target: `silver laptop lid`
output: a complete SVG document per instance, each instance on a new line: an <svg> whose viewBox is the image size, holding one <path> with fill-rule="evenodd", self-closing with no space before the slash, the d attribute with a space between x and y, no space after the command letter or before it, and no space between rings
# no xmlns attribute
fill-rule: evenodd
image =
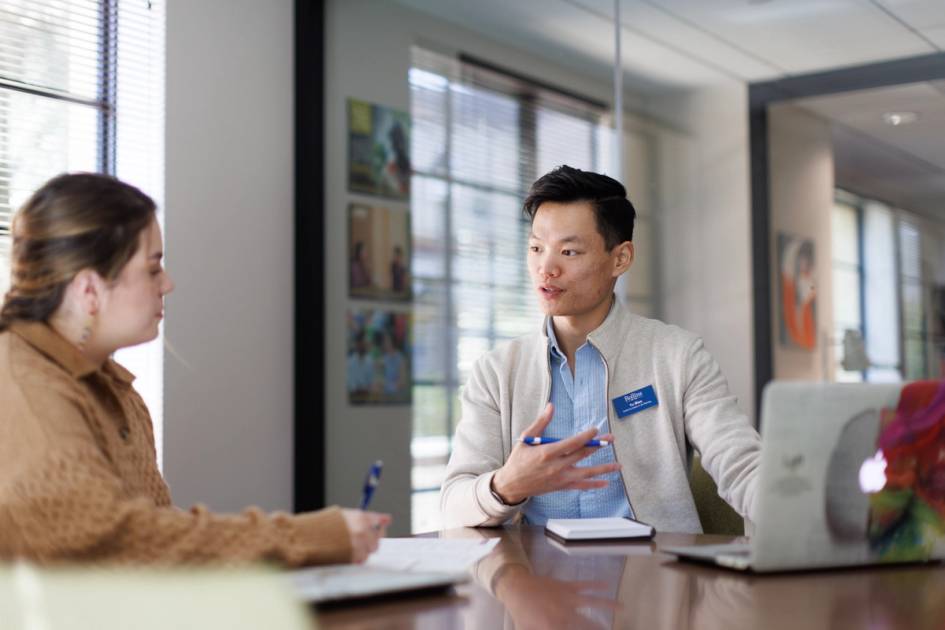
<svg viewBox="0 0 945 630"><path fill-rule="evenodd" d="M828 567L886 562L911 561L945 557L945 500L945 385L941 382L902 384L821 384L773 382L764 391L762 415L762 452L757 511L758 520L752 542L752 565L755 570ZM934 461L942 452L942 462Z"/></svg>
<svg viewBox="0 0 945 630"><path fill-rule="evenodd" d="M468 572L449 573L400 571L355 564L311 567L288 572L292 585L301 600L315 604L388 595L396 593L434 589L445 589L455 584L470 580Z"/></svg>

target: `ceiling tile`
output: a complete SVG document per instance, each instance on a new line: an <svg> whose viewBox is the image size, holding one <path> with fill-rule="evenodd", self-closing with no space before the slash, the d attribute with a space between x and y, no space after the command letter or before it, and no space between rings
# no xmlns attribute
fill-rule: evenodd
<svg viewBox="0 0 945 630"><path fill-rule="evenodd" d="M772 0L762 3L745 0L660 0L663 6L723 38L749 50L792 73L802 73L935 52L928 44L872 4L857 0Z"/></svg>
<svg viewBox="0 0 945 630"><path fill-rule="evenodd" d="M748 82L932 53L936 48L871 2L857 0L622 0L624 64L631 89L643 93L733 79ZM570 68L608 78L613 58L613 0L396 0L400 3ZM936 27L945 0L885 0L887 9L924 27L923 35L945 49L945 27Z"/></svg>
<svg viewBox="0 0 945 630"><path fill-rule="evenodd" d="M940 0L880 0L881 5L914 28L922 31L945 28L945 4Z"/></svg>
<svg viewBox="0 0 945 630"><path fill-rule="evenodd" d="M942 51L945 52L945 27L940 27L938 28L930 28L921 31L923 35L929 39L930 41Z"/></svg>
<svg viewBox="0 0 945 630"><path fill-rule="evenodd" d="M460 0L398 0L401 4L480 33L493 40L506 42L513 46L572 68L586 71L588 66L594 67L601 78L609 78L614 57L614 36L611 13L605 13L590 3L586 5L579 1L519 0L508 2L500 0L478 0L475 4ZM651 92L732 78L730 71L704 64L698 50L666 45L654 38L625 28L622 34L623 62L627 75L626 84L641 92Z"/></svg>
<svg viewBox="0 0 945 630"><path fill-rule="evenodd" d="M867 197L884 201L903 209L945 219L945 84L945 80L910 84L800 99L772 108L769 115L776 115L779 107L800 107L830 123L837 185ZM919 115L915 123L894 127L884 122L882 114L894 111L911 111Z"/></svg>
<svg viewBox="0 0 945 630"><path fill-rule="evenodd" d="M945 187L945 96L940 82L912 84L804 99L794 102L799 106L831 122L838 179L849 181L856 177L856 186L861 194L871 191L879 198L893 199L903 208L927 211L936 206L945 211L940 193ZM883 122L883 113L892 111L913 111L919 118L909 125L894 127ZM904 177L916 178L907 190L897 192L895 186L885 184L896 183L901 186Z"/></svg>
<svg viewBox="0 0 945 630"><path fill-rule="evenodd" d="M704 29L700 24L687 21L685 17L666 10L661 1L624 0L621 6L621 20L624 30L624 37L637 37L676 52L679 57L704 69L704 78L710 80L720 75L727 76L748 82L772 78L784 74L782 69L755 54ZM613 0L568 0L609 19L613 19Z"/></svg>

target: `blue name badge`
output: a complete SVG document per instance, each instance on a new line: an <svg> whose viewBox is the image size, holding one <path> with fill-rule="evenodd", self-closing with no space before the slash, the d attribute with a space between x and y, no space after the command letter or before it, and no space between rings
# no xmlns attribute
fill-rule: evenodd
<svg viewBox="0 0 945 630"><path fill-rule="evenodd" d="M658 405L658 401L652 384L648 386L621 396L616 397L612 401L618 417L622 418Z"/></svg>

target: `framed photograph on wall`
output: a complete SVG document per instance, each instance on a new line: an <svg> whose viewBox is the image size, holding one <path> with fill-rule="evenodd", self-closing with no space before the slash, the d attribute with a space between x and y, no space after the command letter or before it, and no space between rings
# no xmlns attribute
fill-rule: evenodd
<svg viewBox="0 0 945 630"><path fill-rule="evenodd" d="M408 113L354 99L347 100L348 127L348 187L350 192L377 195L405 201L409 200L411 171L410 150L410 121Z"/></svg>
<svg viewBox="0 0 945 630"><path fill-rule="evenodd" d="M411 296L411 260L409 212L405 209L394 209L353 203L348 206L348 265L349 295L355 298L409 300Z"/></svg>
<svg viewBox="0 0 945 630"><path fill-rule="evenodd" d="M350 404L410 404L412 400L412 390L410 356L411 340L411 318L409 313L370 309L352 309L347 312L347 345L346 382Z"/></svg>
<svg viewBox="0 0 945 630"><path fill-rule="evenodd" d="M814 241L784 233L778 233L779 284L780 306L778 318L781 344L787 347L814 351L817 342L816 313L815 256Z"/></svg>

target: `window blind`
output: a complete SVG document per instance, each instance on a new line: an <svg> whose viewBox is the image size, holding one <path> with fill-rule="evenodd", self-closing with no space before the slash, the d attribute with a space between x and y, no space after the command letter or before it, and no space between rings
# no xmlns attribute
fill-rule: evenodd
<svg viewBox="0 0 945 630"><path fill-rule="evenodd" d="M138 187L152 197L157 205L159 222L163 228L164 188L164 134L165 0L110 0L115 6L115 31L111 38L115 47L113 140L114 144L114 174L122 180ZM164 364L163 328L160 337L151 343L121 350L115 355L118 361L136 375L135 386L147 405L153 421L158 465L163 466L163 384Z"/></svg>
<svg viewBox="0 0 945 630"><path fill-rule="evenodd" d="M12 213L37 186L54 174L68 170L99 170L99 118L106 110L106 102L101 93L102 49L105 39L102 24L105 14L99 2L90 0L65 2L26 0L7 0L0 7L0 233L8 234Z"/></svg>
<svg viewBox="0 0 945 630"><path fill-rule="evenodd" d="M561 164L610 173L610 143L613 134L602 106L472 62L414 47L409 78L411 98L413 174L411 200L411 221L413 242L414 312L413 353L414 389L413 488L418 494L430 489L427 498L415 496L413 531L436 529L436 493L442 481L454 427L459 414L457 394L477 358L500 342L533 331L541 320L524 261L529 224L522 218L521 207L529 186L539 176Z"/></svg>
<svg viewBox="0 0 945 630"><path fill-rule="evenodd" d="M884 204L874 201L867 201L862 208L862 236L863 304L864 340L869 352L870 365L865 378L870 382L895 382L902 381L899 309L897 304L898 288L896 273L896 216L892 209Z"/></svg>
<svg viewBox="0 0 945 630"><path fill-rule="evenodd" d="M860 213L857 207L848 203L836 202L831 212L832 289L833 321L832 342L835 360L835 379L839 382L855 382L863 380L863 374L858 371L845 371L842 366L843 352L843 340L846 330L851 329L863 333L861 306L862 269L860 247Z"/></svg>
<svg viewBox="0 0 945 630"><path fill-rule="evenodd" d="M0 235L9 234L12 213L40 183L58 173L78 170L111 172L140 184L151 192L159 189L163 101L161 97L163 56L163 4L145 0L5 0L0 6Z"/></svg>

